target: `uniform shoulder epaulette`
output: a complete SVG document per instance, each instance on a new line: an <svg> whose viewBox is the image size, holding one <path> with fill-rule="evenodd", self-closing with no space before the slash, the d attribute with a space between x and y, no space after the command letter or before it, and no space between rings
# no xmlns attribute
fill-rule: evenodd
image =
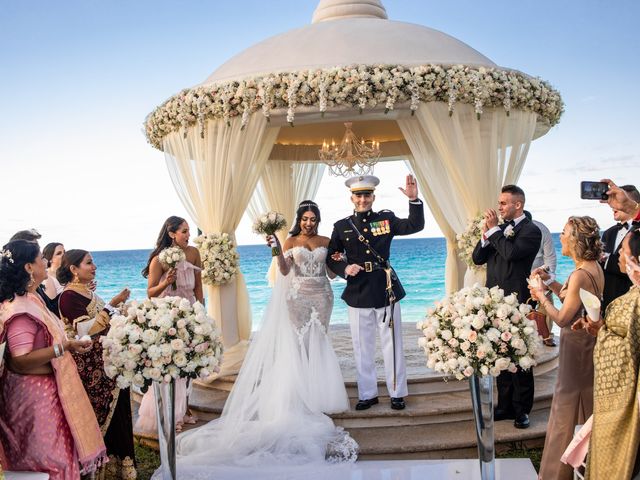
<svg viewBox="0 0 640 480"><path fill-rule="evenodd" d="M382 213L394 213L390 210L388 209L385 209L381 210L378 212L379 214Z"/></svg>

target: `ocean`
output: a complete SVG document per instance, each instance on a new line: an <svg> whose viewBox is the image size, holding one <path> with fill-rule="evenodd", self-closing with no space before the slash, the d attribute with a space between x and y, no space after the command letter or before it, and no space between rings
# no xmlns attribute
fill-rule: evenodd
<svg viewBox="0 0 640 480"><path fill-rule="evenodd" d="M427 309L444 296L444 275L446 252L445 238L400 239L396 237L391 246L391 261L407 293L406 297L401 301L403 322L417 322L423 317ZM150 250L125 250L92 252L97 268L97 292L107 302L125 286L132 290L131 298L142 299L146 297L146 280L141 276L141 271L146 263ZM262 315L269 299L271 290L266 279L266 274L271 261L270 250L264 245L238 246L240 257L240 268L245 277L250 298L252 314L252 324L254 331L260 327ZM346 304L339 298L346 283L342 279L338 278L332 282L335 299L331 323L348 324ZM560 281L564 281L573 268L572 259L560 255L559 234L552 234L558 258L557 275Z"/></svg>

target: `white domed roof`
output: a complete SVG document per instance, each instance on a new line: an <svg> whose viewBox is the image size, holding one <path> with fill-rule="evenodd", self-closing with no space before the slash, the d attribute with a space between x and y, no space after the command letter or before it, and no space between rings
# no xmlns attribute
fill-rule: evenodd
<svg viewBox="0 0 640 480"><path fill-rule="evenodd" d="M362 64L366 65L389 64L408 66L427 64L482 66L497 67L495 63L466 44L442 32L421 25L387 20L384 8L378 0L322 0L314 13L314 23L269 38L243 51L222 65L208 77L204 84L230 81L272 73Z"/></svg>

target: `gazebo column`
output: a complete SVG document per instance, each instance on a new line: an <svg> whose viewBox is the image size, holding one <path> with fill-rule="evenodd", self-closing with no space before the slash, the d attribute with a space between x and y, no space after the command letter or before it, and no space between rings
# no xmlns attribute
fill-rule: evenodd
<svg viewBox="0 0 640 480"><path fill-rule="evenodd" d="M206 233L227 233L233 236L261 175L279 131L279 127L269 127L266 118L260 114L255 114L243 129L241 120L238 116L228 121L211 119L206 121L203 130L196 126L170 133L164 138L163 147L170 176L183 204L200 229ZM234 372L242 361L246 344L251 332L251 313L246 285L242 272L238 273L232 282L221 286L208 286L208 311L216 321L222 333L223 341L226 350L222 369L227 373Z"/></svg>
<svg viewBox="0 0 640 480"><path fill-rule="evenodd" d="M523 167L530 143L534 135L537 117L535 113L513 110L509 116L501 109L486 109L479 120L473 105L456 104L454 114L450 116L448 104L439 102L421 104L413 116L397 120L412 154L409 160L410 167L415 173L436 221L447 239L446 292L450 293L462 287L466 266L458 260L456 234L465 231L468 220L490 207L495 207L500 190L503 185L517 182ZM476 280L467 275L467 284Z"/></svg>

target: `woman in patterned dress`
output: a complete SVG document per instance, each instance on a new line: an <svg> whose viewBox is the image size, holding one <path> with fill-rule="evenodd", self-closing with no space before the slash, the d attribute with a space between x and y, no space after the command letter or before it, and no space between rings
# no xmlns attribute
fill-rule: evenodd
<svg viewBox="0 0 640 480"><path fill-rule="evenodd" d="M59 298L60 317L65 322L68 338L87 334L92 337L93 347L89 352L74 354L81 378L92 405L103 435L110 461L98 473L98 477L129 479L136 479L131 406L129 389L119 389L115 380L106 376L104 369L103 350L100 338L108 333L110 318L116 311L115 307L126 301L129 296L129 290L125 288L107 304L90 288L95 279L96 266L90 253L86 250L74 249L66 252L57 273L58 280L65 286Z"/></svg>

